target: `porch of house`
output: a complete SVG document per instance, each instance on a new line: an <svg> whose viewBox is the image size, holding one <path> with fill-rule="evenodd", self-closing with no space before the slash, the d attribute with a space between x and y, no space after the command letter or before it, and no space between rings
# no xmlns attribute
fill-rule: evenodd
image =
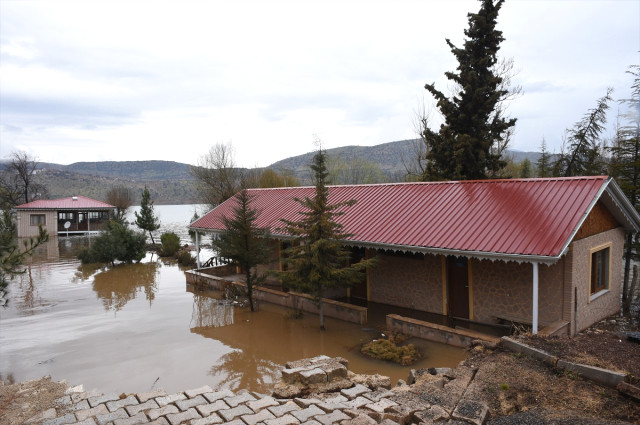
<svg viewBox="0 0 640 425"><path fill-rule="evenodd" d="M109 220L109 211L93 210L71 210L69 211L57 211L57 233L60 235L71 235L97 233L102 230L103 224Z"/></svg>

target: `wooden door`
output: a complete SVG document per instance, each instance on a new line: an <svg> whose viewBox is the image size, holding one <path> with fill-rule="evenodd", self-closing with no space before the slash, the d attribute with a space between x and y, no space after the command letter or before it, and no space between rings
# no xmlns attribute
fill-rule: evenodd
<svg viewBox="0 0 640 425"><path fill-rule="evenodd" d="M447 278L449 306L449 314L454 317L469 319L469 290L468 267L468 261L466 257L459 257L449 256L447 259Z"/></svg>

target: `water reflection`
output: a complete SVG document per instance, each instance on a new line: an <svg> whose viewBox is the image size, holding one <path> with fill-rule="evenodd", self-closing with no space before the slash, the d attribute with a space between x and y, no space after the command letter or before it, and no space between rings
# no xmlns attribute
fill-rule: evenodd
<svg viewBox="0 0 640 425"><path fill-rule="evenodd" d="M213 298L211 296L194 293L193 298L193 308L190 326L192 332L199 333L196 329L206 327L218 327L230 325L234 324L234 308L232 304L224 300Z"/></svg>
<svg viewBox="0 0 640 425"><path fill-rule="evenodd" d="M220 385L224 388L228 388L234 391L242 389L264 393L269 391L280 377L280 372L282 365L256 355L252 351L236 350L221 356L218 360L211 368L208 374L220 379Z"/></svg>
<svg viewBox="0 0 640 425"><path fill-rule="evenodd" d="M105 310L113 310L117 312L121 309L130 301L136 298L138 292L143 292L150 305L151 306L158 288L156 280L162 263L152 262L150 263L122 264L96 274L93 278L93 289L101 300L104 306Z"/></svg>

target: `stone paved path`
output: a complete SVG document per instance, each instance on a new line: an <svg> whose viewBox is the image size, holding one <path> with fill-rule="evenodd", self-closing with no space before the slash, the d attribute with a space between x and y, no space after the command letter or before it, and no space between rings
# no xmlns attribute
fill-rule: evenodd
<svg viewBox="0 0 640 425"><path fill-rule="evenodd" d="M65 396L57 400L57 408L52 408L27 421L26 424L61 425L65 424L84 425L129 425L146 424L169 425L187 424L194 425L222 424L235 425L324 425L335 424L348 425L421 423L426 424L470 424L483 425L489 411L486 404L463 398L464 392L471 382L475 371L460 365L455 371L448 369L418 377L415 385L404 385L391 389L380 387L373 389L359 383L350 383L349 387L303 398L281 398L245 391L215 390L206 386L168 395L162 390L125 396L85 392L81 386L69 388ZM296 362L282 373L291 382L299 378L325 384L333 379L342 383L346 373L340 372L336 360L322 356Z"/></svg>

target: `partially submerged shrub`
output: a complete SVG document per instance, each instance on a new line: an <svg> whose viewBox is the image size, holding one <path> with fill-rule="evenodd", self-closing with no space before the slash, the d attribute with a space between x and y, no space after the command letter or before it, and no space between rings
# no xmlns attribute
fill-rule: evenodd
<svg viewBox="0 0 640 425"><path fill-rule="evenodd" d="M386 339L378 339L365 344L361 349L362 353L370 357L382 360L395 362L404 366L414 364L421 356L417 349L411 344L399 346Z"/></svg>
<svg viewBox="0 0 640 425"><path fill-rule="evenodd" d="M177 253L176 257L179 264L183 266L191 266L195 264L196 260L187 249L182 249Z"/></svg>
<svg viewBox="0 0 640 425"><path fill-rule="evenodd" d="M180 247L180 240L176 233L171 232L161 234L161 239L162 249L160 255L164 257L171 257L175 255L179 251Z"/></svg>
<svg viewBox="0 0 640 425"><path fill-rule="evenodd" d="M91 248L82 250L77 257L84 263L109 263L114 264L116 260L124 262L138 262L146 255L146 237L144 233L136 232L115 220L110 220L105 226L100 235L92 241Z"/></svg>

